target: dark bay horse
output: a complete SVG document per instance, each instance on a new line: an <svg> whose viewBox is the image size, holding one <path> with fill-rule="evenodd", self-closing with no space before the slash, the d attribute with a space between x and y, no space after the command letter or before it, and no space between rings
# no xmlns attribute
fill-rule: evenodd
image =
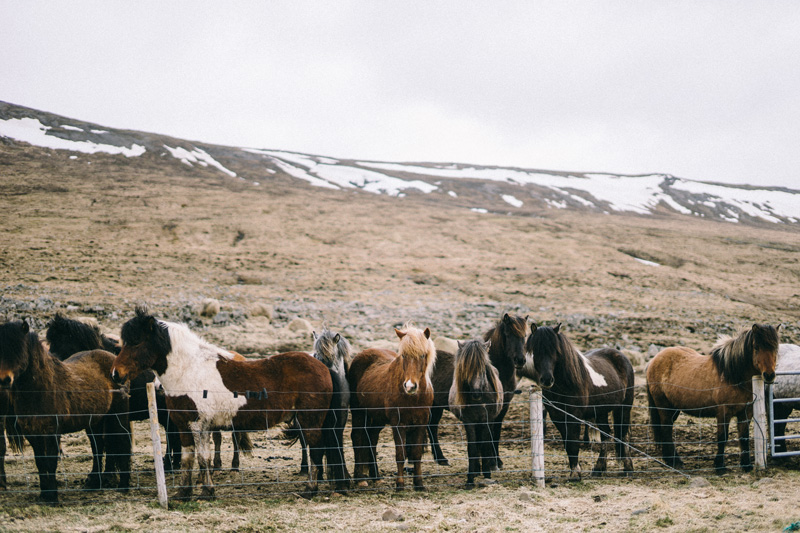
<svg viewBox="0 0 800 533"><path fill-rule="evenodd" d="M473 340L463 343L459 341L456 357L453 381L449 394L449 409L463 423L467 437L469 462L466 488L470 489L475 487L474 478L482 472L485 479L491 479L491 470L495 467L496 456L493 446L490 425L497 417L503 406L503 390L497 371L491 364L488 351L491 341Z"/></svg>
<svg viewBox="0 0 800 533"><path fill-rule="evenodd" d="M497 468L502 467L502 461L499 456L499 446L502 423L508 410L517 386L517 378L516 369L525 365L525 354L524 347L527 330L527 317L513 316L506 313L499 322L483 335L483 340L491 342L489 353L491 363L497 370L502 386L504 399L502 408L490 425ZM432 380L435 393L428 429L433 457L441 465L449 464L439 445L438 428L444 409L448 408L450 391L453 380L454 364L454 354L438 350Z"/></svg>
<svg viewBox="0 0 800 533"><path fill-rule="evenodd" d="M546 408L551 419L561 435L569 461L570 471L569 480L578 481L582 477L579 461L580 431L584 420L595 422L600 430L602 443L598 458L592 472L592 476L598 476L606 471L608 442L612 433L609 424L609 413L613 414L614 428L613 432L617 457L623 464L624 473L633 472L632 462L627 447L627 440L634 397L634 371L628 358L618 350L609 348L596 349L582 354L560 330L560 323L556 327L538 326L531 324L531 332L526 343L526 350L532 357L534 371L532 376L542 388Z"/></svg>
<svg viewBox="0 0 800 533"><path fill-rule="evenodd" d="M0 325L0 387L10 393L19 430L32 446L39 475L41 500L47 503L58 502L56 471L59 455L59 435L85 430L89 438L93 454L92 470L85 484L86 489L99 489L119 472L119 488L126 491L129 487L131 442L127 395L118 389L109 377L114 356L106 351L98 350L79 353L63 362L48 353L35 332L30 332L27 322L15 321ZM104 451L106 455L105 473L101 475Z"/></svg>
<svg viewBox="0 0 800 533"><path fill-rule="evenodd" d="M48 322L46 337L50 347L50 353L62 361L78 352L99 349L105 350L116 355L120 353L121 347L117 341L101 333L99 328L79 320L71 319L57 313L53 319ZM157 386L156 391L157 412L159 423L164 427L166 436L166 451L163 461L166 473L180 468L181 454L180 435L175 424L171 424L163 390ZM149 412L146 388L147 383L156 381L155 371L145 370L130 382L129 392L130 396L130 421L149 420ZM240 450L246 453L252 451L252 444L246 432L234 432L233 437L234 451L231 468L237 472L240 462ZM214 469L221 470L221 432L215 429L213 437L215 447L214 460ZM234 353L233 358L244 361L245 357Z"/></svg>
<svg viewBox="0 0 800 533"><path fill-rule="evenodd" d="M685 347L665 348L652 359L647 368L647 390L650 418L656 443L660 445L664 462L674 468L681 468L684 464L676 452L673 436L673 423L681 412L694 416L717 418L717 452L713 463L718 473L726 471L724 451L728 438L730 420L735 416L737 421L740 449L740 465L746 471L752 469L750 454L749 429L753 401L752 376L761 375L766 383L774 382L779 339L778 329L770 325L755 324L750 328L743 329L736 337L722 336L712 349L710 357Z"/></svg>
<svg viewBox="0 0 800 533"><path fill-rule="evenodd" d="M413 470L414 490L424 490L421 471L421 460L424 450L426 428L433 399L433 390L430 377L436 358L436 351L427 328L423 331L408 324L401 330L394 329L400 340L398 353L387 350L368 349L357 354L353 360L348 375L351 393L352 429L351 437L355 455L355 478L359 480L359 487L368 487L367 478L374 481L379 478L377 463L376 448L380 432L387 425L391 426L394 438L397 467L396 490L403 490L405 483L403 466L407 457Z"/></svg>
<svg viewBox="0 0 800 533"><path fill-rule="evenodd" d="M8 391L0 388L0 491L7 489L7 481L5 468L6 442L6 432L8 436L9 445L14 453L21 453L23 445L22 437L17 431L16 422L11 403L11 397Z"/></svg>
<svg viewBox="0 0 800 533"><path fill-rule="evenodd" d="M215 429L265 430L282 423L297 423L305 441L309 446L312 466L305 496L313 496L317 491L323 455L336 445L333 428L325 426L333 392L329 369L322 363L303 352L289 352L258 360L238 361L230 357L230 353L203 340L182 324L158 320L143 307L137 307L135 316L123 325L121 333L123 347L110 372L115 381L122 382L149 368L155 371L164 389L172 420L179 428L182 445L182 480L176 498L189 500L193 491L192 472L196 453L200 471L201 499L214 498L214 488L211 477L211 431ZM329 465L340 459L341 450L334 457L328 456ZM336 479L342 479L343 475L336 473Z"/></svg>
<svg viewBox="0 0 800 533"><path fill-rule="evenodd" d="M345 337L324 327L322 333L318 335L313 333L314 344L312 356L324 363L329 369L333 386L333 394L330 411L334 419L335 436L342 445L344 440L344 429L348 418L350 402L350 390L346 375L352 358L350 345ZM301 441L302 447L301 474L308 472L308 456L305 443ZM349 476L343 455L341 461L345 477L345 481L349 483ZM328 475L330 481L333 470L329 464Z"/></svg>

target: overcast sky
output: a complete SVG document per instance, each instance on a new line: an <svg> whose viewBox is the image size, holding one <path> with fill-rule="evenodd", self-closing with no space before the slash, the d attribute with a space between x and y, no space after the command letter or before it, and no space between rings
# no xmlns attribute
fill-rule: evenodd
<svg viewBox="0 0 800 533"><path fill-rule="evenodd" d="M136 129L226 145L289 150L336 157L390 161L458 162L543 169L627 173L662 172L699 180L800 187L800 3L759 1L548 2L400 1L115 2L0 0L0 100L117 128Z"/></svg>

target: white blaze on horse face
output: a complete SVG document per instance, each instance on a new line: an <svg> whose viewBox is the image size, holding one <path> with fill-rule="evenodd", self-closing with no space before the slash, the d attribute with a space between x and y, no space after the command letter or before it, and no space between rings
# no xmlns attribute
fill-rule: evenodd
<svg viewBox="0 0 800 533"><path fill-rule="evenodd" d="M597 372L592 368L588 359L582 354L584 353L579 352L581 359L589 374L593 384L598 387L607 386L607 383L603 375Z"/></svg>
<svg viewBox="0 0 800 533"><path fill-rule="evenodd" d="M415 393L417 388L417 384L413 381L411 380L407 380L404 384L404 388L407 394L413 394Z"/></svg>

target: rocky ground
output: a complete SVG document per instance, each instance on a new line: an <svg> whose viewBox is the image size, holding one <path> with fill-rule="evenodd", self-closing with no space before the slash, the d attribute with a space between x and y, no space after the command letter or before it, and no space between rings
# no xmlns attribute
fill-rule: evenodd
<svg viewBox="0 0 800 533"><path fill-rule="evenodd" d="M247 355L310 348L310 330L326 325L345 334L357 350L376 343L394 343L393 327L411 320L441 336L467 338L481 334L506 312L526 315L540 323L562 322L566 332L581 349L606 345L623 347L640 371L655 346L685 344L707 352L718 336L758 322L783 323L782 341L800 343L800 235L797 228L780 225L757 227L665 214L652 217L592 214L553 210L529 211L516 215L474 213L465 208L439 205L422 194L390 199L361 192L318 189L279 176L257 188L209 170L168 167L103 155L70 159L68 153L0 145L0 318L25 318L41 330L57 310L71 316L91 316L113 334L141 302L164 319L185 321L209 340ZM32 509L26 500L0 512L3 529L136 529L159 529L173 519L177 529L296 527L314 529L330 524L349 529L398 528L499 529L492 517L500 505L508 527L544 530L591 527L615 531L659 526L676 530L716 530L746 523L751 530L767 530L794 521L786 495L800 488L800 480L792 467L768 471L776 484L754 484L760 476L736 475L693 490L679 479L596 482L537 490L522 482L469 494L445 488L426 497L378 495L303 503L284 497L262 499L251 512L249 503L231 500L214 504L193 504L168 512L130 501L78 509ZM386 507L400 507L406 520L395 523L376 520ZM365 506L372 510L362 524L346 517ZM243 513L247 521L213 522L213 515L233 517ZM203 310L211 299L219 303L219 309Z"/></svg>

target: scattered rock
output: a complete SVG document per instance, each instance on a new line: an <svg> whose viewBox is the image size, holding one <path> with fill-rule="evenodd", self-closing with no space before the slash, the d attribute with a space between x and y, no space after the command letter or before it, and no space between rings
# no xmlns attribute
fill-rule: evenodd
<svg viewBox="0 0 800 533"><path fill-rule="evenodd" d="M254 304L250 307L249 314L253 317L257 317L262 316L267 318L271 321L273 319L274 313L272 306L260 302Z"/></svg>
<svg viewBox="0 0 800 533"><path fill-rule="evenodd" d="M662 350L666 347L654 344L650 344L647 351L647 360L650 360Z"/></svg>
<svg viewBox="0 0 800 533"><path fill-rule="evenodd" d="M778 481L773 478L767 477L757 480L751 485L755 488L759 488L765 486L769 486L774 485L778 483Z"/></svg>
<svg viewBox="0 0 800 533"><path fill-rule="evenodd" d="M213 323L216 324L224 324L230 321L231 315L227 312L222 311L213 316Z"/></svg>
<svg viewBox="0 0 800 533"><path fill-rule="evenodd" d="M698 488L711 486L711 483L706 479L699 476L695 476L690 479L688 486L691 488Z"/></svg>
<svg viewBox="0 0 800 533"><path fill-rule="evenodd" d="M288 325L288 330L299 333L313 333L313 327L309 321L305 319L299 318L294 318Z"/></svg>
<svg viewBox="0 0 800 533"><path fill-rule="evenodd" d="M403 521L403 514L398 510L390 508L383 512L382 517L382 521Z"/></svg>
<svg viewBox="0 0 800 533"><path fill-rule="evenodd" d="M215 299L207 298L201 304L201 308L200 315L208 317L213 317L220 313L221 306L219 301Z"/></svg>
<svg viewBox="0 0 800 533"><path fill-rule="evenodd" d="M631 514L631 516L635 516L647 513L650 509L649 507L647 508L640 509L634 510Z"/></svg>

